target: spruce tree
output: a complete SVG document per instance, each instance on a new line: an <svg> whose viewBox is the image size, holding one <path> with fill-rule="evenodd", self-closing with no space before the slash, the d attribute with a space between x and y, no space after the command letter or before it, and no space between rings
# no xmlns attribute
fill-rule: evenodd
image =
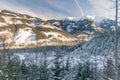
<svg viewBox="0 0 120 80"><path fill-rule="evenodd" d="M84 64L79 64L78 66L78 70L77 74L75 78L75 80L93 80L92 73L92 69L90 68L90 64L91 63L87 62Z"/></svg>
<svg viewBox="0 0 120 80"><path fill-rule="evenodd" d="M104 65L104 70L103 71L106 79L114 79L115 74L114 71L114 65L112 59L107 59L107 62L105 66Z"/></svg>
<svg viewBox="0 0 120 80"><path fill-rule="evenodd" d="M44 56L44 60L40 67L40 80L49 80L49 71L47 61L47 53L44 52L43 54Z"/></svg>
<svg viewBox="0 0 120 80"><path fill-rule="evenodd" d="M54 63L53 61L54 65L53 70L52 68L53 74L52 79L55 80L62 80L62 75L64 70L63 69L61 65L62 62L61 59L62 61L61 57L62 57L59 51L58 50L57 48L56 54L54 56L54 61L53 59Z"/></svg>

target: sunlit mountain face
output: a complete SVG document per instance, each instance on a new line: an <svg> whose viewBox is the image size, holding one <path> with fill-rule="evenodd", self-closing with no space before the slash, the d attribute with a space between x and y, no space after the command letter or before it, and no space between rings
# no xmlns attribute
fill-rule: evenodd
<svg viewBox="0 0 120 80"><path fill-rule="evenodd" d="M60 46L58 45L65 46L72 46L78 44L78 43L88 41L92 39L96 34L97 33L103 33L104 31L113 30L114 26L114 21L111 15L115 14L110 12L114 10L110 8L115 5L114 4L108 0L98 0L100 1L92 0L64 0L66 1L58 0L51 0L53 1L47 0L36 0L32 1L22 0L3 0L0 2L1 6L1 16L0 14L1 21L0 25L2 26L1 29L1 35L10 34L7 41L10 45L8 46L13 47L35 47L36 45L41 46ZM9 28L4 28L4 31L2 27L7 27ZM108 16L108 13L112 13L110 14ZM14 27L9 27L12 26Z"/></svg>
<svg viewBox="0 0 120 80"><path fill-rule="evenodd" d="M100 34L102 34L109 31L114 31L115 27L115 22L112 15L114 14L114 9L111 9L112 6L114 6L114 3L109 0L101 0L97 1L93 0L85 0L87 1L81 0L68 0L64 1L60 0L51 0L53 1L45 0L36 1L38 0L31 1L21 0L2 0L0 3L1 4L0 19L0 30L1 30L0 34L1 38L3 35L8 39L4 40L8 43L8 48L33 48L37 46L39 47L50 46L73 46L89 41ZM108 13L112 13L110 14L108 16ZM113 13L110 12L112 11Z"/></svg>
<svg viewBox="0 0 120 80"><path fill-rule="evenodd" d="M49 46L72 46L76 45L80 43L83 43L92 39L97 35L108 31L112 31L114 30L115 22L114 20L104 18L99 21L99 22L94 19L94 17L90 16L85 17L81 19L77 20L72 17L65 18L60 20L54 19L48 20L44 20L38 17L34 17L26 14L22 14L13 12L6 10L1 10L0 15L0 36L3 37L5 36L6 38L5 40L8 45L9 48L35 48L36 46L40 47ZM1 44L2 46L2 41Z"/></svg>
<svg viewBox="0 0 120 80"><path fill-rule="evenodd" d="M1 0L0 3L1 6L0 7L2 9L6 9L12 11L21 13L25 14L25 13L33 16L37 16L42 18L45 19L60 19L68 17L74 17L78 19L83 18L81 17L88 16L101 17L113 18L114 16L114 9L112 7L114 6L114 2L111 2L111 0L97 0L99 1L93 0L41 0L37 1L39 0L36 0L32 1L34 0L29 1L25 0Z"/></svg>

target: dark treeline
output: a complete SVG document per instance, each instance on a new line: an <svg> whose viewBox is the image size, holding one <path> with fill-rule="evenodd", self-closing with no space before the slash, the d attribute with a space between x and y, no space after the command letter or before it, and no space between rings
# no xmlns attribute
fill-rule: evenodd
<svg viewBox="0 0 120 80"><path fill-rule="evenodd" d="M80 45L70 46L48 46L42 47L28 48L19 48L7 49L7 51L16 53L19 52L35 52L37 48L37 51L53 51L58 47L60 48L58 49L69 51L69 52L75 50L76 48L81 46L83 44L78 44ZM0 53L3 53L4 51L4 49L0 49Z"/></svg>
<svg viewBox="0 0 120 80"><path fill-rule="evenodd" d="M48 54L45 52L42 53L44 56L43 55L41 60L36 59L39 57L37 51L33 54L37 56L38 57L34 57L36 58L34 62L28 63L26 63L30 60L22 60L18 57L20 56L15 56L11 53L1 53L0 58L0 80L114 80L114 66L113 62L111 58L108 59L107 62L101 70L97 65L97 63L93 63L89 61L85 61L84 63L78 62L78 64L74 65L72 64L70 59L68 55L65 60L64 58L63 60L63 53L61 53L60 49L57 49L56 47L55 53L52 60L52 64L50 64L47 58Z"/></svg>
<svg viewBox="0 0 120 80"><path fill-rule="evenodd" d="M80 44L73 46L48 46L42 47L28 48L16 48L10 49L6 49L7 52L17 53L17 52L21 53L19 52L29 52L27 53L32 52L36 52L37 49L38 52L45 51L54 51L55 49L59 47L59 49L64 50L68 52L74 51L74 50L79 47L84 43L80 43ZM0 53L3 53L4 51L4 49L0 49Z"/></svg>
<svg viewBox="0 0 120 80"><path fill-rule="evenodd" d="M114 46L112 45L114 41L114 37L113 32L109 33L106 32L106 34L101 34L100 36L96 37L92 40L87 42L84 46L73 53L70 51L75 50L75 46L73 47L58 47L60 46L53 47L33 48L19 49L15 49L12 51L13 50L7 49L3 44L3 50L1 51L0 58L0 80L115 80L115 69L113 56L109 57L107 56L111 55L110 52L112 52ZM90 56L90 53L93 54L94 57L100 54L107 61L102 61L103 63L102 67L100 67L97 65L101 62L96 62L98 61L93 58L93 62L91 62L88 58L88 60L84 57ZM31 51L33 55L31 59L20 59L20 57L16 55L13 54L16 53L19 52L20 54L24 54L25 52L30 53ZM83 57L85 61L83 63L81 60L82 54L84 54L86 52L90 52L86 55L84 56ZM73 58L70 58L70 55L73 56L79 57L80 60L75 61ZM120 64L118 64L118 73L120 73ZM52 60L49 61L49 59L53 53ZM106 51L105 53L109 55L103 55L101 54L105 54L102 52L105 51ZM78 48L81 45L77 45ZM85 52L82 52L84 49ZM41 53L42 55L42 56L40 55ZM120 74L117 75L120 76ZM78 64L73 64L76 63Z"/></svg>

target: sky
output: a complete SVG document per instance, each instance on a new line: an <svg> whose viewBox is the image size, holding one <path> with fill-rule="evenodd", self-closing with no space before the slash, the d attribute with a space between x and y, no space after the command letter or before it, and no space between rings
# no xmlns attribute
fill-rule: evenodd
<svg viewBox="0 0 120 80"><path fill-rule="evenodd" d="M78 19L86 16L103 17L112 18L114 15L114 10L113 8L114 4L115 3L110 0L0 0L0 8L3 9L4 9L20 13L24 14L28 14L32 16L39 17L45 19L61 19L69 17L73 17L78 18Z"/></svg>

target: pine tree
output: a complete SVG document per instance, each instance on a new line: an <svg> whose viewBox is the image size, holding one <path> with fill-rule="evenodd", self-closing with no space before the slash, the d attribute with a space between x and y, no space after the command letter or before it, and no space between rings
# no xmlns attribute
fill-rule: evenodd
<svg viewBox="0 0 120 80"><path fill-rule="evenodd" d="M44 61L42 65L41 63L40 70L40 80L49 80L49 71L47 61L47 53L43 53L44 57Z"/></svg>
<svg viewBox="0 0 120 80"><path fill-rule="evenodd" d="M77 74L75 78L75 80L93 80L92 71L91 67L90 69L90 64L91 63L87 62L84 64L79 64L78 66L78 70Z"/></svg>
<svg viewBox="0 0 120 80"><path fill-rule="evenodd" d="M11 56L12 52L11 54L9 47L8 49L8 43L6 41L6 37L4 36L0 38L0 42L2 42L3 51L2 49L3 53L1 54L0 55L0 72L1 70L0 78L4 80L5 78L5 80L7 79L11 79L15 80L13 78L17 77L16 76L16 72L17 68L16 63L18 66L18 64L15 60L14 62L14 57L11 61L11 58L12 54ZM12 73L13 74L15 75L13 77ZM13 72L12 71L13 69Z"/></svg>
<svg viewBox="0 0 120 80"><path fill-rule="evenodd" d="M28 67L26 65L24 60L22 60L22 63L20 67L21 67L21 72L23 76L23 79L27 80L27 77L29 73Z"/></svg>
<svg viewBox="0 0 120 80"><path fill-rule="evenodd" d="M68 71L70 70L70 61L68 56L67 55L66 65L65 63L66 67L65 65L65 70Z"/></svg>
<svg viewBox="0 0 120 80"><path fill-rule="evenodd" d="M114 65L112 59L107 59L107 62L105 66L104 67L104 71L103 71L106 78L109 79L114 79L115 74L114 71Z"/></svg>
<svg viewBox="0 0 120 80"><path fill-rule="evenodd" d="M15 58L14 58L10 60L7 65L6 70L7 70L8 80L19 80L20 68L20 61Z"/></svg>
<svg viewBox="0 0 120 80"><path fill-rule="evenodd" d="M58 50L58 48L56 52L56 53L54 57L55 57L53 61L55 62L53 62L54 64L53 70L52 68L53 74L52 79L55 80L62 80L62 75L64 71L62 67L61 66L61 61L62 63L61 59L62 61L61 57L62 57Z"/></svg>
<svg viewBox="0 0 120 80"><path fill-rule="evenodd" d="M76 76L75 75L75 80L81 80L82 78L81 79L82 75L82 64L79 63Z"/></svg>

